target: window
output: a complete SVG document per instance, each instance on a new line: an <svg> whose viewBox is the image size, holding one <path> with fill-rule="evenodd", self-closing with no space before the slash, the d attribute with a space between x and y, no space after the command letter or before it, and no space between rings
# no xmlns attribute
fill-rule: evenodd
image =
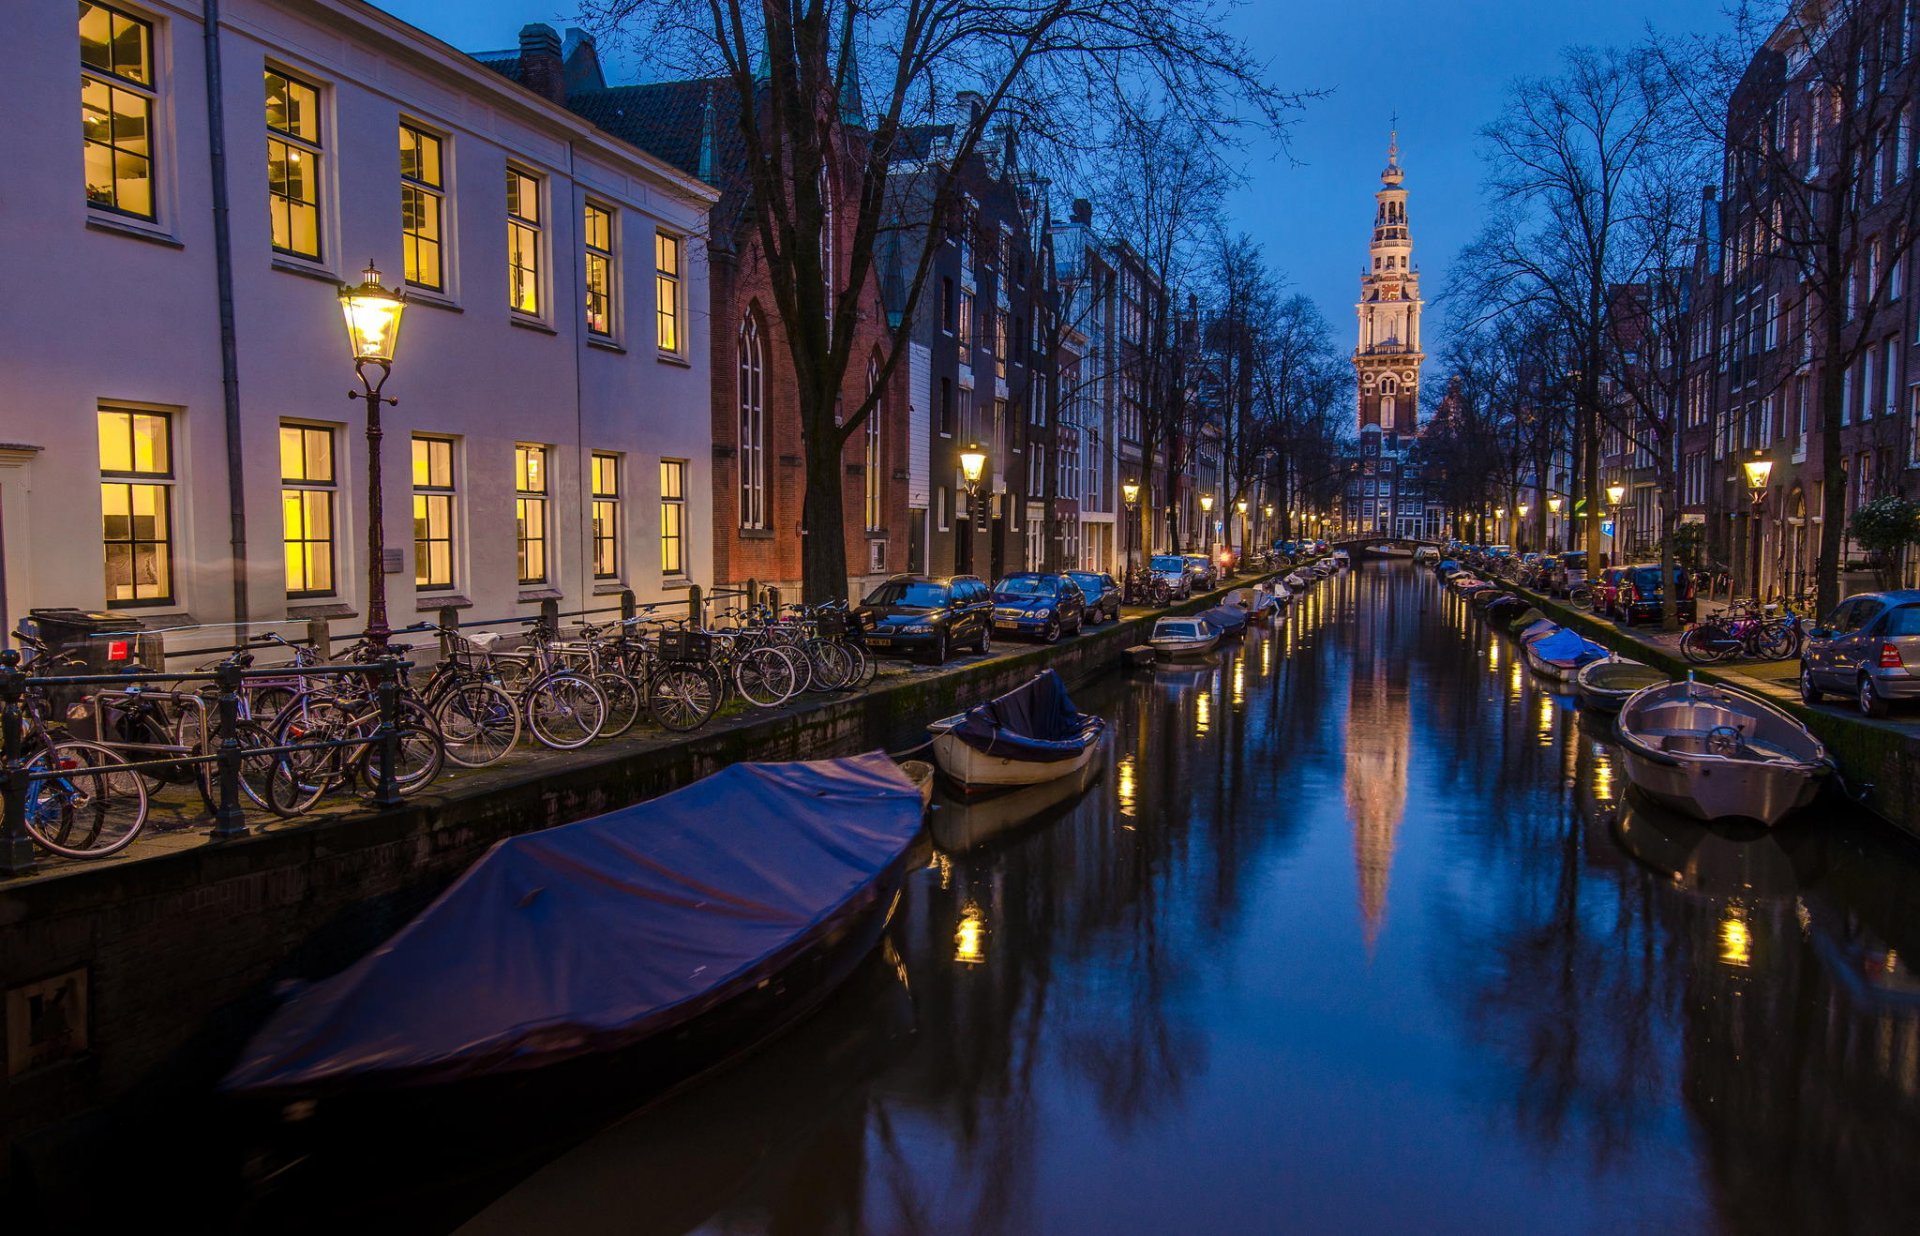
<svg viewBox="0 0 1920 1236"><path fill-rule="evenodd" d="M868 532L878 532L884 529L884 473L882 465L882 423L885 413L885 401L883 394L876 399L868 413L864 432L865 452L864 457L865 527ZM880 367L877 359L871 359L867 370L867 390L870 396L875 394L880 384Z"/></svg>
<svg viewBox="0 0 1920 1236"><path fill-rule="evenodd" d="M87 201L92 207L149 220L156 218L153 165L153 121L155 106L151 24L109 6L82 0L78 7L81 54L84 161Z"/></svg>
<svg viewBox="0 0 1920 1236"><path fill-rule="evenodd" d="M960 348L969 349L974 345L975 299L973 292L963 290L959 297L959 310L957 320L957 335ZM963 355L962 362L971 365L972 357Z"/></svg>
<svg viewBox="0 0 1920 1236"><path fill-rule="evenodd" d="M450 439L417 435L412 439L413 509L416 588L423 590L446 590L454 586L454 500L453 443Z"/></svg>
<svg viewBox="0 0 1920 1236"><path fill-rule="evenodd" d="M970 439L978 437L978 430L975 422L973 390L969 387L962 387L958 392L959 406L959 418L962 435Z"/></svg>
<svg viewBox="0 0 1920 1236"><path fill-rule="evenodd" d="M173 601L171 514L172 464L170 414L105 408L98 412L106 597L109 606L161 605Z"/></svg>
<svg viewBox="0 0 1920 1236"><path fill-rule="evenodd" d="M658 346L662 352L681 353L684 345L682 326L681 299L682 270L681 261L682 242L680 238L658 231L655 238L656 270L655 284Z"/></svg>
<svg viewBox="0 0 1920 1236"><path fill-rule="evenodd" d="M409 285L435 291L444 290L443 250L444 186L442 138L403 122L399 127L405 279Z"/></svg>
<svg viewBox="0 0 1920 1236"><path fill-rule="evenodd" d="M1765 350L1772 351L1777 347L1779 335L1779 297L1777 294L1769 297L1766 303Z"/></svg>
<svg viewBox="0 0 1920 1236"><path fill-rule="evenodd" d="M940 381L939 412L939 432L944 436L951 436L954 431L954 390L951 378L942 377Z"/></svg>
<svg viewBox="0 0 1920 1236"><path fill-rule="evenodd" d="M614 332L614 292L613 211L589 201L584 207L583 230L586 329L593 335L610 338Z"/></svg>
<svg viewBox="0 0 1920 1236"><path fill-rule="evenodd" d="M518 561L518 581L523 585L547 583L548 476L547 450L544 446L517 444L515 448L516 529Z"/></svg>
<svg viewBox="0 0 1920 1236"><path fill-rule="evenodd" d="M738 345L739 459L740 477L740 526L745 529L766 529L768 519L766 433L762 345L756 320L750 313L741 324Z"/></svg>
<svg viewBox="0 0 1920 1236"><path fill-rule="evenodd" d="M615 454L596 452L591 457L591 521L593 566L595 579L615 579L619 577L620 483L620 458Z"/></svg>
<svg viewBox="0 0 1920 1236"><path fill-rule="evenodd" d="M940 486L935 489L935 512L936 528L940 531L949 531L949 492L946 486ZM1920 399L1916 399L1916 407L1920 409Z"/></svg>
<svg viewBox="0 0 1920 1236"><path fill-rule="evenodd" d="M321 256L319 193L321 139L317 87L270 67L264 74L266 123L268 130L268 169L273 247L276 251L317 261Z"/></svg>
<svg viewBox="0 0 1920 1236"><path fill-rule="evenodd" d="M992 319L992 336L991 343L996 375L1003 380L1007 373L1009 323L1007 311L1003 310L995 310Z"/></svg>
<svg viewBox="0 0 1920 1236"><path fill-rule="evenodd" d="M686 574L684 554L684 525L685 503L684 486L685 460L662 460L660 467L660 541L662 574L676 576Z"/></svg>
<svg viewBox="0 0 1920 1236"><path fill-rule="evenodd" d="M537 176L509 166L506 176L508 226L509 306L512 311L537 316L542 310L540 281L541 263L542 219L540 198L541 182Z"/></svg>
<svg viewBox="0 0 1920 1236"><path fill-rule="evenodd" d="M280 429L281 493L286 591L291 596L327 595L334 592L334 543L335 471L333 431L326 427L282 423Z"/></svg>
<svg viewBox="0 0 1920 1236"><path fill-rule="evenodd" d="M1881 392L1882 414L1886 416L1893 416L1897 410L1898 369L1897 340L1890 338L1883 343L1883 367Z"/></svg>
<svg viewBox="0 0 1920 1236"><path fill-rule="evenodd" d="M943 277L941 281L941 324L944 331L951 334L955 331L956 305L956 295L952 278Z"/></svg>

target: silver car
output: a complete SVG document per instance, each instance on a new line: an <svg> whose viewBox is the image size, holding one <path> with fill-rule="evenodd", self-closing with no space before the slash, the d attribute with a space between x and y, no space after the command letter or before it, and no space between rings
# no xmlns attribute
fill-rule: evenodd
<svg viewBox="0 0 1920 1236"><path fill-rule="evenodd" d="M1892 703L1920 698L1920 621L1920 589L1860 594L1843 600L1823 622L1809 630L1800 665L1800 690L1803 701L1816 704L1828 693L1852 696L1863 715L1885 717Z"/></svg>

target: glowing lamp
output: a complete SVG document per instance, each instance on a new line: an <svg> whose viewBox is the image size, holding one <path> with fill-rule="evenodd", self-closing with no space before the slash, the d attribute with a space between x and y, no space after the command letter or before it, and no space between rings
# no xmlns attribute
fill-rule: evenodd
<svg viewBox="0 0 1920 1236"><path fill-rule="evenodd" d="M1749 490L1757 493L1764 490L1768 485L1773 464L1772 460L1764 458L1756 458L1742 462L1746 483Z"/></svg>
<svg viewBox="0 0 1920 1236"><path fill-rule="evenodd" d="M959 457L963 476L969 486L977 485L982 478L986 459L984 451L976 444L972 444L965 450L961 452Z"/></svg>
<svg viewBox="0 0 1920 1236"><path fill-rule="evenodd" d="M1136 483L1128 482L1122 484L1123 498L1126 505L1132 506L1137 503L1140 492L1140 486Z"/></svg>
<svg viewBox="0 0 1920 1236"><path fill-rule="evenodd" d="M386 289L382 284L380 271L370 262L363 274L363 281L357 286L342 285L339 294L353 358L357 362L391 363L394 357L402 314L406 304L403 291Z"/></svg>
<svg viewBox="0 0 1920 1236"><path fill-rule="evenodd" d="M1203 512L1204 513L1210 514L1214 505L1214 497L1210 494L1205 494L1198 499Z"/></svg>
<svg viewBox="0 0 1920 1236"><path fill-rule="evenodd" d="M1606 486L1606 494L1609 505L1618 507L1623 501L1625 490L1624 486L1617 484Z"/></svg>
<svg viewBox="0 0 1920 1236"><path fill-rule="evenodd" d="M1559 497L1553 497L1548 500L1548 508L1551 514L1557 516L1561 513L1563 505L1563 499Z"/></svg>

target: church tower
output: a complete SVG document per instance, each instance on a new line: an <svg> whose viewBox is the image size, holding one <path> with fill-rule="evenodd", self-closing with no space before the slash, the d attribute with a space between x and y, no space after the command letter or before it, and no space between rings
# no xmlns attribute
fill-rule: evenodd
<svg viewBox="0 0 1920 1236"><path fill-rule="evenodd" d="M1370 269L1363 274L1358 314L1358 342L1353 357L1358 383L1358 425L1366 454L1383 453L1377 434L1411 437L1418 431L1418 388L1423 357L1421 341L1421 302L1418 271L1412 266L1403 172L1398 163L1397 131L1390 140L1387 167L1382 171L1370 252ZM1395 452L1398 442L1391 436L1384 445L1385 452Z"/></svg>

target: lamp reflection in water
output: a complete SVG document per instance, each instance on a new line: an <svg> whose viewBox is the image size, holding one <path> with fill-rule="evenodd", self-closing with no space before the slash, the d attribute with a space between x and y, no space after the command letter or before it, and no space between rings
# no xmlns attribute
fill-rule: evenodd
<svg viewBox="0 0 1920 1236"><path fill-rule="evenodd" d="M1237 657L1235 661L1231 692L1231 703L1237 708L1244 704L1245 666L1243 657Z"/></svg>
<svg viewBox="0 0 1920 1236"><path fill-rule="evenodd" d="M1130 754L1125 756L1118 762L1116 782L1118 805L1121 814L1130 817L1135 816L1136 798L1136 787L1134 757Z"/></svg>
<svg viewBox="0 0 1920 1236"><path fill-rule="evenodd" d="M983 964L985 956L986 925L980 908L976 902L968 900L963 907L961 919L955 933L955 961L969 965Z"/></svg>
<svg viewBox="0 0 1920 1236"><path fill-rule="evenodd" d="M1611 803L1614 796L1613 772L1610 759L1605 753L1596 754L1594 766L1594 791L1596 799L1603 804Z"/></svg>
<svg viewBox="0 0 1920 1236"><path fill-rule="evenodd" d="M1210 685L1197 692L1195 698L1195 737L1205 737L1210 731Z"/></svg>
<svg viewBox="0 0 1920 1236"><path fill-rule="evenodd" d="M1509 693L1512 698L1517 699L1522 695L1523 678L1520 663L1516 660L1511 665L1511 671L1509 681Z"/></svg>
<svg viewBox="0 0 1920 1236"><path fill-rule="evenodd" d="M1730 902L1719 925L1719 960L1730 967L1747 968L1751 961L1751 934L1744 907L1737 902Z"/></svg>
<svg viewBox="0 0 1920 1236"><path fill-rule="evenodd" d="M1497 672L1499 664L1501 647L1496 640L1488 645L1489 669Z"/></svg>
<svg viewBox="0 0 1920 1236"><path fill-rule="evenodd" d="M1554 707L1552 695L1543 692L1540 697L1539 734L1541 746L1551 746L1553 738Z"/></svg>

